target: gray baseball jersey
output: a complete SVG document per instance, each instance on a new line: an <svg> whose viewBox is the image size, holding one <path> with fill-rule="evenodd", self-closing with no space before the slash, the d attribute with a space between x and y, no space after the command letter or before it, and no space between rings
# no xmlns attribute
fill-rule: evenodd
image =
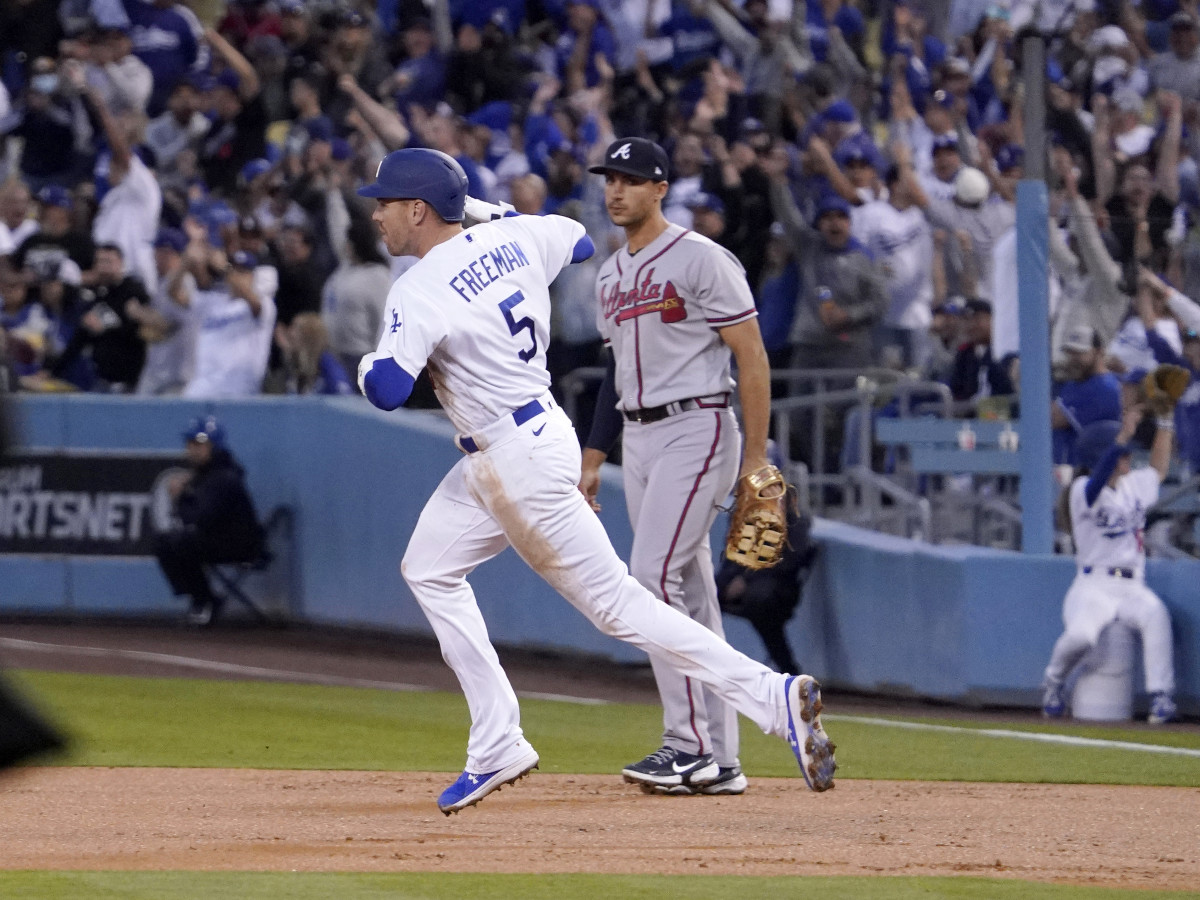
<svg viewBox="0 0 1200 900"><path fill-rule="evenodd" d="M672 223L656 240L632 255L624 246L602 264L597 280L597 324L615 359L615 387L622 410L646 409L703 397L711 402L649 423L625 422L623 471L626 501L635 536L629 565L631 574L662 601L723 636L708 533L735 481L740 457L740 434L727 398L733 389L730 352L717 330L757 316L742 266L730 252L704 237ZM736 713L697 681L675 671L651 653L651 661L664 710L663 745L694 754L712 754L720 767L737 767L739 746Z"/></svg>
<svg viewBox="0 0 1200 900"><path fill-rule="evenodd" d="M669 225L662 235L633 255L624 246L602 264L597 280L597 324L604 341L612 347L616 362L616 390L622 410L660 406L682 400L731 392L734 384L730 371L731 354L716 330L757 316L743 266L731 252L707 238L676 225Z"/></svg>

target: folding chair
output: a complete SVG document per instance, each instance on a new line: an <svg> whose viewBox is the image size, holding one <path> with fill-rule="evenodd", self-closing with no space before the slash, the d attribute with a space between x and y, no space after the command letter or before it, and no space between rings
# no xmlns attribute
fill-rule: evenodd
<svg viewBox="0 0 1200 900"><path fill-rule="evenodd" d="M290 535L292 512L291 507L279 506L272 511L264 524L264 539L262 549L256 557L248 561L231 563L211 563L205 567L227 599L237 601L247 608L258 622L269 622L272 618L246 590L243 583L251 574L266 571L275 559L275 553L270 549L278 533L286 528L286 534Z"/></svg>

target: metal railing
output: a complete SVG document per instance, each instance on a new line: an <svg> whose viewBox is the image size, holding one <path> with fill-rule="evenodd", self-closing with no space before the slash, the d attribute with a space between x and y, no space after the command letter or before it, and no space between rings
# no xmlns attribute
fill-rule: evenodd
<svg viewBox="0 0 1200 900"><path fill-rule="evenodd" d="M771 401L771 433L784 456L789 480L796 485L801 504L810 512L887 533L934 542L960 542L1019 547L1021 510L1002 481L986 477L976 479L969 490L954 490L949 476L920 477L901 466L898 471L887 475L872 469L874 417L880 407L895 400L898 416L929 415L951 418L964 413L964 405L955 401L947 384L918 379L891 369L873 368L862 370L834 369L775 369L771 374L773 385L785 387L789 395ZM580 398L604 378L604 367L577 368L559 380L565 412L579 425ZM830 466L829 427L835 416L842 421L837 437L854 443L845 465Z"/></svg>
<svg viewBox="0 0 1200 900"><path fill-rule="evenodd" d="M897 399L900 416L929 412L945 416L952 415L954 400L947 385L937 382L917 380L891 370L875 369L861 371L835 370L781 370L772 374L774 379L808 387L805 393L772 401L773 436L787 459L808 459L807 502L814 513L825 515L834 504L842 508L847 491L855 497L871 498L877 509L884 508L880 491L888 479L867 479L864 472L871 472L869 464L873 448L873 415L877 405ZM827 434L831 416L844 412L843 438L852 435L856 441L857 457L835 471L828 471ZM906 508L903 512L926 538L930 535L923 507L916 503L916 494L895 483L887 499ZM797 413L812 417L807 429L796 428ZM843 517L863 518L864 509L852 509ZM831 387L841 381L851 387ZM853 421L852 433L844 424Z"/></svg>

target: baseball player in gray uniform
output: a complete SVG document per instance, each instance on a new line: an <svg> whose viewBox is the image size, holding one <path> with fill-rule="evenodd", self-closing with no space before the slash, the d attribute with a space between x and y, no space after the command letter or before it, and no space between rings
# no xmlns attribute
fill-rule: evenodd
<svg viewBox="0 0 1200 900"><path fill-rule="evenodd" d="M600 467L624 427L623 463L626 500L635 535L629 567L632 575L662 601L723 636L709 537L717 511L739 476L767 464L766 448L769 414L769 367L744 269L733 254L707 238L665 220L661 203L667 191L667 155L657 144L639 137L616 140L591 172L605 175L605 203L612 222L625 230L627 243L603 264L597 277L598 327L611 352L591 434L584 451L580 489L594 506ZM748 786L738 760L738 724L735 712L701 683L652 656L651 661L664 709L663 747L623 770L624 779L655 793L739 794ZM743 454L737 420L732 408L731 357L737 359L746 441Z"/></svg>
<svg viewBox="0 0 1200 900"><path fill-rule="evenodd" d="M740 653L707 629L659 601L628 572L579 489L581 454L573 424L553 400L545 364L550 318L549 284L564 267L586 260L595 250L582 225L560 216L507 216L463 230L467 177L454 158L432 150L407 148L392 152L381 163L374 183L358 190L379 202L373 217L392 256L411 255L420 260L392 285L378 350L362 358L358 385L374 406L393 411L406 401L420 372L429 366L437 394L458 433L456 442L463 454L429 499L411 538L400 569L438 638L445 659L461 681L471 715L466 768L438 798L439 809L451 815L536 768L540 757L522 732L517 698L497 658L467 575L511 544L527 563L604 633L625 640L708 686L765 731L788 739L809 788L822 792L833 785L835 747L820 724L820 687L811 676L778 674Z"/></svg>

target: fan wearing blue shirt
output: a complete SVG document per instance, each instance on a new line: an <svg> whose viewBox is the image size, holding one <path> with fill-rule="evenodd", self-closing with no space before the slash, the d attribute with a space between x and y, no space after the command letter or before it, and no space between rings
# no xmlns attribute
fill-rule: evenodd
<svg viewBox="0 0 1200 900"><path fill-rule="evenodd" d="M1075 444L1076 435L1086 426L1099 420L1121 420L1120 380L1107 369L1100 339L1094 328L1082 324L1069 330L1061 346L1066 358L1067 381L1062 384L1051 410L1051 416L1054 463L1076 465Z"/></svg>

